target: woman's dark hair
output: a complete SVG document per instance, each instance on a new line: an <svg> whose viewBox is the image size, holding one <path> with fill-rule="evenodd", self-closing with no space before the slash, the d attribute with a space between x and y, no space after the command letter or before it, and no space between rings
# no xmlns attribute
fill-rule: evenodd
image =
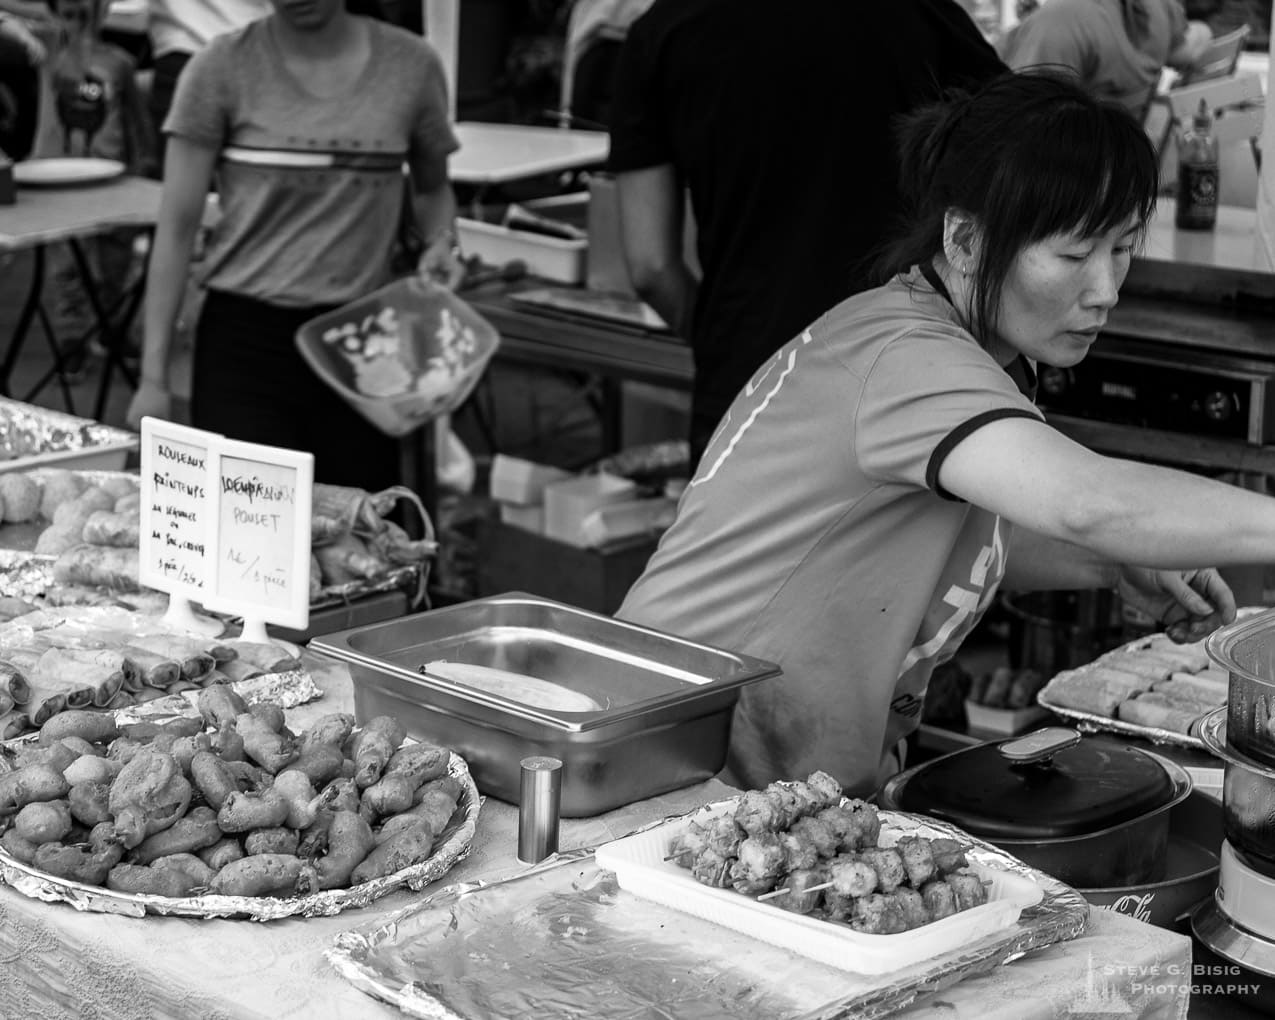
<svg viewBox="0 0 1275 1020"><path fill-rule="evenodd" d="M979 225L980 256L973 281L970 331L984 345L994 328L1004 282L1018 254L1029 245L1054 235L1074 232L1093 237L1133 218L1141 230L1154 210L1159 177L1157 156L1143 128L1124 110L1094 98L1068 78L1054 72L1030 71L999 76L972 93L955 93L948 100L917 111L900 121L900 164L905 225L879 261L878 270L887 277L942 255L945 214L952 208L973 216Z"/></svg>

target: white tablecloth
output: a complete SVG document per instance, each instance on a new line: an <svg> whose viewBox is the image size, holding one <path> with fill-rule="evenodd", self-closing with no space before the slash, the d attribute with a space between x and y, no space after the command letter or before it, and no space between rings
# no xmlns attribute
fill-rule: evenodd
<svg viewBox="0 0 1275 1020"><path fill-rule="evenodd" d="M357 991L334 972L322 956L338 932L369 924L382 915L409 905L419 893L403 892L333 917L294 919L266 923L160 917L132 918L80 912L65 904L45 904L0 887L0 1020L115 1020L170 1017L209 1020L337 1020L398 1016L397 1011ZM983 977L945 989L928 1004L905 1013L909 1020L1041 1020L1082 1015L1086 998L1115 1009L1110 1016L1173 1020L1187 1016L1190 940L1121 915L1095 909L1088 933L1078 940L1045 949ZM563 850L603 843L650 822L720 799L732 791L715 780L588 819L562 821L560 842ZM517 812L513 806L489 799L483 804L472 854L424 895L457 881L495 880L523 870L516 858ZM326 711L351 710L352 698L345 667L326 667L315 674L327 697L289 713L296 728Z"/></svg>

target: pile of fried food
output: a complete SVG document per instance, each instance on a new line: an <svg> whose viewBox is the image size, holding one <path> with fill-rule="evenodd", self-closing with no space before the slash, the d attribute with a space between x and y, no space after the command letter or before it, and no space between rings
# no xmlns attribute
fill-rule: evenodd
<svg viewBox="0 0 1275 1020"><path fill-rule="evenodd" d="M1212 665L1202 643L1176 644L1165 634L1157 634L1106 653L1089 664L1057 674L1039 693L1040 703L1163 730L1189 734L1203 716L1226 703L1229 681L1227 672Z"/></svg>
<svg viewBox="0 0 1275 1020"><path fill-rule="evenodd" d="M299 736L287 729L281 707L269 701L248 706L231 688L216 685L198 693L199 714L163 723L118 724L110 713L72 711L53 716L41 729L38 740L14 751L14 771L0 775L0 847L15 859L56 877L131 894L185 897L207 894L288 897L354 886L393 874L428 858L456 809L463 787L449 771L450 751L428 743L407 743L403 726L388 716L375 717L357 731L350 714L329 713Z"/></svg>
<svg viewBox="0 0 1275 1020"><path fill-rule="evenodd" d="M969 868L962 845L952 838L901 837L893 847L879 846L881 823L875 807L858 799L842 802L842 788L832 776L817 770L804 781L771 783L765 790L744 792L732 813L717 816L705 826L693 821L669 846L669 859L690 870L698 882L752 896L766 895L766 901L783 909L841 923L867 934L896 934L985 903L988 893L981 877Z"/></svg>

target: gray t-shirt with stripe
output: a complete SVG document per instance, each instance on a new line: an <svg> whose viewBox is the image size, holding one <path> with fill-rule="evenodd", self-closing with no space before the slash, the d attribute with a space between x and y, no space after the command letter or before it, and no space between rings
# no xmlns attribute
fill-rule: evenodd
<svg viewBox="0 0 1275 1020"><path fill-rule="evenodd" d="M930 674L956 650L991 601L1002 576L1012 527L994 514L948 497L937 487L938 468L956 441L987 422L1006 416L1038 417L1026 374L1002 368L962 326L950 305L917 273L841 302L768 360L739 393L710 443L652 560L616 614L620 618L777 663L784 675L743 688L732 724L727 777L739 786L759 788L776 779L803 779L816 768L830 772L854 795L869 796L898 765L894 746L916 727Z"/></svg>
<svg viewBox="0 0 1275 1020"><path fill-rule="evenodd" d="M386 284L403 198L402 167L409 164L417 181L435 184L445 179L446 157L459 146L448 120L445 78L438 56L425 40L395 27L370 20L371 56L361 76L344 95L316 98L286 69L267 18L215 39L189 62L182 74L164 132L219 151L216 178L222 213L210 239L201 282L210 288L289 307L345 303Z"/></svg>

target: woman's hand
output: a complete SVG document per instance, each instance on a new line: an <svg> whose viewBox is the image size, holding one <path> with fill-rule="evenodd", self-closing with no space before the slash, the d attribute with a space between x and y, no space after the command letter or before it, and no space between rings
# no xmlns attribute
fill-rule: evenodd
<svg viewBox="0 0 1275 1020"><path fill-rule="evenodd" d="M1116 589L1122 599L1150 616L1160 624L1174 641L1184 643L1200 640L1219 627L1233 621L1236 616L1236 604L1231 590L1215 569L1200 569L1187 571L1159 570L1123 565Z"/></svg>
<svg viewBox="0 0 1275 1020"><path fill-rule="evenodd" d="M126 422L132 429L139 429L142 417L149 416L167 420L172 420L172 394L166 387L155 381L142 378L126 412Z"/></svg>
<svg viewBox="0 0 1275 1020"><path fill-rule="evenodd" d="M454 291L462 283L465 273L465 267L460 249L451 230L444 230L428 244L418 263L417 271L422 278Z"/></svg>

